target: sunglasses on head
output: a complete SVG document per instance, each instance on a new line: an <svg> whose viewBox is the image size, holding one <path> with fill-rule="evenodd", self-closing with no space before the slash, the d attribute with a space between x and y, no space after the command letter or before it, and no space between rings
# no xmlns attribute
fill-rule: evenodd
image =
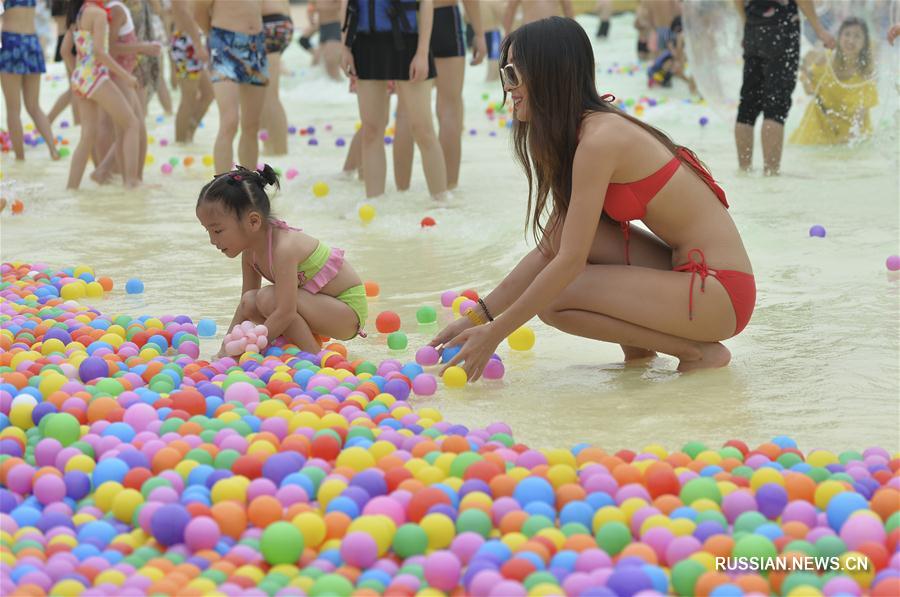
<svg viewBox="0 0 900 597"><path fill-rule="evenodd" d="M503 85L511 89L519 87L522 83L522 79L518 71L513 63L508 63L500 68L500 75Z"/></svg>

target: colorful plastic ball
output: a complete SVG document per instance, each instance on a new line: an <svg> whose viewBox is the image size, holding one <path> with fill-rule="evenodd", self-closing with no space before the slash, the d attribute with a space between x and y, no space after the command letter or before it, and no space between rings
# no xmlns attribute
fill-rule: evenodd
<svg viewBox="0 0 900 597"><path fill-rule="evenodd" d="M438 350L431 346L424 346L417 350L415 357L416 363L423 366L431 366L437 364L440 357Z"/></svg>
<svg viewBox="0 0 900 597"><path fill-rule="evenodd" d="M126 283L126 292L129 294L141 294L144 290L144 285L142 281L136 278L130 278Z"/></svg>
<svg viewBox="0 0 900 597"><path fill-rule="evenodd" d="M363 223L370 223L374 219L376 215L376 210L371 204L365 203L359 207L358 211L358 215L360 219Z"/></svg>
<svg viewBox="0 0 900 597"><path fill-rule="evenodd" d="M826 235L826 231L824 227L820 225L813 225L809 230L809 237L817 237L824 238Z"/></svg>
<svg viewBox="0 0 900 597"><path fill-rule="evenodd" d="M431 553L427 556L424 563L424 576L429 585L448 593L452 591L459 583L461 568L461 564L458 557L450 551L442 550Z"/></svg>
<svg viewBox="0 0 900 597"><path fill-rule="evenodd" d="M209 167L214 165L214 160L213 156L207 154L202 157L202 162L205 166Z"/></svg>
<svg viewBox="0 0 900 597"><path fill-rule="evenodd" d="M322 198L328 195L329 191L329 186L324 181L319 181L313 184L312 190L313 194L318 198Z"/></svg>
<svg viewBox="0 0 900 597"><path fill-rule="evenodd" d="M279 521L268 526L263 532L260 542L260 549L266 561L271 565L284 564L296 564L304 548L304 537L298 528L289 522Z"/></svg>
<svg viewBox="0 0 900 597"><path fill-rule="evenodd" d="M379 296L380 292L380 287L378 283L374 281L369 280L364 282L364 285L367 298L374 298Z"/></svg>
<svg viewBox="0 0 900 597"><path fill-rule="evenodd" d="M259 140L264 142L269 140L269 136L268 131L264 130L260 130L262 131L259 131L258 136Z"/></svg>
<svg viewBox="0 0 900 597"><path fill-rule="evenodd" d="M59 149L59 153L60 157L67 157L71 154L71 150L67 147L63 147Z"/></svg>
<svg viewBox="0 0 900 597"><path fill-rule="evenodd" d="M338 574L324 574L317 578L309 590L310 597L327 597L349 595L352 593L354 588L352 582L346 578Z"/></svg>
<svg viewBox="0 0 900 597"><path fill-rule="evenodd" d="M437 388L437 382L434 376L423 372L415 377L412 382L412 389L415 394L421 396L429 396L434 394Z"/></svg>
<svg viewBox="0 0 900 597"><path fill-rule="evenodd" d="M221 537L221 532L218 525L213 518L206 516L198 516L189 522L184 531L185 543L190 550L197 551L214 549Z"/></svg>
<svg viewBox="0 0 900 597"><path fill-rule="evenodd" d="M436 226L436 221L431 216L426 216L421 220L420 225L423 228L428 228Z"/></svg>
<svg viewBox="0 0 900 597"><path fill-rule="evenodd" d="M460 388L466 385L468 379L466 371L458 366L454 365L446 369L442 375L442 378L446 386L452 388Z"/></svg>
<svg viewBox="0 0 900 597"><path fill-rule="evenodd" d="M451 290L446 290L441 295L441 302L442 306L446 308L450 308L455 300L459 295L459 293L455 291Z"/></svg>
<svg viewBox="0 0 900 597"><path fill-rule="evenodd" d="M701 126L706 126L709 122L709 121L708 117L704 116L702 116L698 121Z"/></svg>
<svg viewBox="0 0 900 597"><path fill-rule="evenodd" d="M490 359L483 370L483 377L488 380L497 380L502 379L505 373L505 368L502 362L498 359Z"/></svg>
<svg viewBox="0 0 900 597"><path fill-rule="evenodd" d="M344 536L341 542L340 551L341 557L346 563L359 568L368 568L377 560L379 553L378 546L375 540L367 533L359 531L354 531Z"/></svg>
<svg viewBox="0 0 900 597"><path fill-rule="evenodd" d="M424 325L435 323L437 319L437 312L432 306L421 306L416 313L416 318L418 323Z"/></svg>
<svg viewBox="0 0 900 597"><path fill-rule="evenodd" d="M79 377L81 381L86 383L98 378L108 377L110 375L108 363L104 359L97 357L88 357L81 362L78 369Z"/></svg>
<svg viewBox="0 0 900 597"><path fill-rule="evenodd" d="M398 331L399 332L394 332L388 335L387 341L388 347L392 350L405 350L408 344L408 340L406 334L402 332Z"/></svg>
<svg viewBox="0 0 900 597"><path fill-rule="evenodd" d="M400 329L401 321L399 315L392 311L383 311L376 316L376 328L379 333L387 334L398 331Z"/></svg>
<svg viewBox="0 0 900 597"><path fill-rule="evenodd" d="M51 474L46 474L37 479L33 484L33 496L43 505L48 505L53 503L62 501L66 494L66 485L62 478Z"/></svg>
<svg viewBox="0 0 900 597"><path fill-rule="evenodd" d="M296 168L291 167L286 171L285 176L287 180L292 180L298 176L299 172Z"/></svg>
<svg viewBox="0 0 900 597"><path fill-rule="evenodd" d="M336 147L344 147L346 143L343 137L338 137L335 142Z"/></svg>
<svg viewBox="0 0 900 597"><path fill-rule="evenodd" d="M184 531L192 517L185 507L179 504L166 504L155 511L151 519L151 531L154 537L161 545L170 546L184 542Z"/></svg>
<svg viewBox="0 0 900 597"><path fill-rule="evenodd" d="M513 350L522 351L528 351L534 346L535 340L535 334L529 327L523 326L514 331L507 339L508 344Z"/></svg>
<svg viewBox="0 0 900 597"><path fill-rule="evenodd" d="M47 416L43 432L45 437L56 439L64 447L78 441L81 435L81 428L80 424L76 418L70 414L66 413L55 413Z"/></svg>
<svg viewBox="0 0 900 597"><path fill-rule="evenodd" d="M318 142L316 138L310 138L308 141L308 145L311 146L317 146L318 144Z"/></svg>
<svg viewBox="0 0 900 597"><path fill-rule="evenodd" d="M161 165L160 169L163 174L171 174L173 170L173 168L171 164L167 162Z"/></svg>
<svg viewBox="0 0 900 597"><path fill-rule="evenodd" d="M900 255L890 255L886 260L886 266L889 271L900 271Z"/></svg>
<svg viewBox="0 0 900 597"><path fill-rule="evenodd" d="M216 322L212 319L200 319L197 325L198 336L203 337L211 337L215 336L217 327Z"/></svg>

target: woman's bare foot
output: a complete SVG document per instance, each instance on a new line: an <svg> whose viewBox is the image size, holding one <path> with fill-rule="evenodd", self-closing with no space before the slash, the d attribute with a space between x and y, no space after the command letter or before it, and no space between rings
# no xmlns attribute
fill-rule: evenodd
<svg viewBox="0 0 900 597"><path fill-rule="evenodd" d="M712 343L700 343L697 348L700 354L700 358L693 360L680 360L677 370L682 373L707 368L716 368L723 367L729 364L731 356L730 351L721 343L716 342Z"/></svg>
<svg viewBox="0 0 900 597"><path fill-rule="evenodd" d="M89 176L93 181L99 185L105 185L110 183L111 179L111 174L95 169Z"/></svg>
<svg viewBox="0 0 900 597"><path fill-rule="evenodd" d="M625 362L629 364L634 364L657 357L657 352L633 346L621 345L624 355Z"/></svg>

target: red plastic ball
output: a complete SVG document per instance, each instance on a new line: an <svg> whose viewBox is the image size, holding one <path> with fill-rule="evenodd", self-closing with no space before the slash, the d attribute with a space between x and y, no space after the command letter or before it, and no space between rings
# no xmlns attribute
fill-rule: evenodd
<svg viewBox="0 0 900 597"><path fill-rule="evenodd" d="M427 216L421 220L421 227L425 228L426 227L432 227L436 225L436 221L431 217Z"/></svg>
<svg viewBox="0 0 900 597"><path fill-rule="evenodd" d="M376 319L376 328L379 333L390 333L398 331L401 325L401 321L399 315L392 311L384 311L379 313Z"/></svg>

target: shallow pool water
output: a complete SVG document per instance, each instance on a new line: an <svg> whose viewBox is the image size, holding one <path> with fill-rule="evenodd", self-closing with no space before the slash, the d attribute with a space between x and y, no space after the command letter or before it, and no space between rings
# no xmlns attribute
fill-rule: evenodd
<svg viewBox="0 0 900 597"><path fill-rule="evenodd" d="M654 98L661 103L644 111L645 118L697 152L728 191L732 213L750 253L759 287L757 309L747 330L727 343L734 356L729 368L686 376L675 373L676 359L661 356L646 367L624 368L618 346L567 336L534 320L538 343L530 353L515 353L501 345L508 373L502 382L478 383L463 390L440 389L434 397L414 399L419 406L437 406L447 419L475 427L505 419L519 440L539 448L589 442L610 449L658 442L671 447L690 439L718 443L733 437L759 443L781 433L793 436L805 450L822 445L834 450L878 444L891 449L899 446L900 280L886 271L885 258L900 251L897 120L881 119L878 139L852 148L812 149L786 148L782 178L738 174L730 124L719 119L709 105L687 102L687 88L648 91L642 74L628 74L635 62L631 15L614 18L612 42L595 45L600 89L624 99ZM392 357L408 360L437 330L417 327L414 314L419 305L438 305L442 290L470 288L487 293L528 250L525 229L526 179L513 161L506 130L485 116L488 101L501 101L498 83L484 84L484 66L470 68L465 92L467 112L461 184L451 202L439 205L430 201L417 163L411 192L393 192L374 202L378 217L364 226L355 214L365 195L361 182L337 178L346 150L335 146L339 136L349 141L357 120L355 97L308 66L309 56L294 44L284 57L291 71L282 82L290 123L298 127L315 126L318 146L308 146L308 136L291 136L291 155L266 160L282 168L300 171L272 201L278 216L341 248L364 278L379 282L382 294L369 305L372 316L388 308L401 314L411 347L401 354L390 352L381 334L349 343L351 354L372 360ZM133 192L85 183L78 193L64 191L68 162L50 163L43 147L29 148L24 165L3 154L3 196L24 200L22 216L2 215L2 259L69 265L85 263L115 280L116 290L94 306L109 314L171 313L214 318L219 324L219 338L203 342L202 356L213 354L232 314L241 286L239 261L223 259L193 215L196 195L213 172L200 162L210 152L217 116L213 107L192 146L160 145L173 137L173 121L153 101L149 122L155 163L147 167L147 187ZM59 65L52 65L41 102L48 108L64 86ZM159 165L172 157L194 156L197 164L163 175ZM125 295L123 282L132 277L145 281L143 295ZM320 179L331 186L327 198L314 198L310 188ZM808 228L817 223L828 229L826 238L809 238ZM806 103L797 103L790 116L788 131L798 122ZM418 224L424 216L434 217L438 226L424 231ZM78 129L55 129L75 145ZM595 28L593 17L582 17L589 32Z"/></svg>

